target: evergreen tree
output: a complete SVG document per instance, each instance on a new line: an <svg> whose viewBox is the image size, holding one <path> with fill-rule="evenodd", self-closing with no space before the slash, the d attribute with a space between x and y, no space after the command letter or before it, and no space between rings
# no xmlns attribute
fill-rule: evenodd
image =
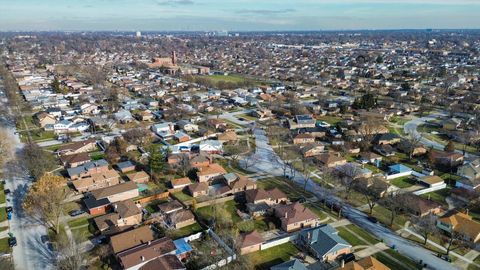
<svg viewBox="0 0 480 270"><path fill-rule="evenodd" d="M157 147L153 146L150 151L149 165L151 173L161 173L166 167L166 158L164 153Z"/></svg>

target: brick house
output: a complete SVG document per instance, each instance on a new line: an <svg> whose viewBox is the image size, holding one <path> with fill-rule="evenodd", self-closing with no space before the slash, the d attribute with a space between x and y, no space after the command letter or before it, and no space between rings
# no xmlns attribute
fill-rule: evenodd
<svg viewBox="0 0 480 270"><path fill-rule="evenodd" d="M311 227L315 227L320 224L320 220L317 215L313 213L310 209L303 205L298 202L287 205L277 205L274 209L274 214L281 222L281 227L284 231L289 232L295 231L304 228Z"/></svg>

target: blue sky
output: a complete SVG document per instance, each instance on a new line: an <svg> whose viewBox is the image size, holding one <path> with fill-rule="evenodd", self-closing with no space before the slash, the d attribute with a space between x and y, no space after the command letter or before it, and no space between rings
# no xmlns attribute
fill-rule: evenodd
<svg viewBox="0 0 480 270"><path fill-rule="evenodd" d="M441 28L480 28L480 0L0 0L0 31L17 30L162 30L323 30L368 29Z"/></svg>

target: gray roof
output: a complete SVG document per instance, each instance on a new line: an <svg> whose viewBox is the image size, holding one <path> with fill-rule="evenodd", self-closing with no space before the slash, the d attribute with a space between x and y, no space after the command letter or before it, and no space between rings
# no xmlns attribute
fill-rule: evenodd
<svg viewBox="0 0 480 270"><path fill-rule="evenodd" d="M101 160L93 161L89 162L77 167L67 169L67 172L70 177L74 175L78 175L89 170L90 169L96 167L108 166L109 165L107 161L103 159L99 159Z"/></svg>
<svg viewBox="0 0 480 270"><path fill-rule="evenodd" d="M135 165L130 161L123 161L125 162L121 162L116 165L118 168L122 169L127 168Z"/></svg>
<svg viewBox="0 0 480 270"><path fill-rule="evenodd" d="M273 270L307 270L308 268L302 263L299 260L295 259L294 260L288 261L274 266L269 269Z"/></svg>
<svg viewBox="0 0 480 270"><path fill-rule="evenodd" d="M351 247L351 245L338 235L338 231L330 225L326 223L326 225L321 226L305 230L301 232L301 234L305 240L309 238L307 236L310 232L311 236L308 245L320 256L324 256L329 253L340 250L346 247Z"/></svg>

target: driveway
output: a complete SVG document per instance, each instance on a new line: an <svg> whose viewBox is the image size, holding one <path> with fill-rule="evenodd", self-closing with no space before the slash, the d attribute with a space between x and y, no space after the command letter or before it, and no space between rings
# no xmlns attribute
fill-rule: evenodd
<svg viewBox="0 0 480 270"><path fill-rule="evenodd" d="M253 122L253 121L246 120L246 121L239 120L236 116L249 113L253 110L247 109L243 109L245 110L242 110L234 112L226 112L217 116L208 116L208 119L214 119L218 118L227 120L234 123L235 124L244 127L242 126L246 126Z"/></svg>
<svg viewBox="0 0 480 270"><path fill-rule="evenodd" d="M339 198L331 195L323 188L310 179L306 185L306 189L310 191L320 198L324 198L329 201L339 202L343 207L343 212L347 219L351 222L370 232L379 238L383 240L386 245L393 246L401 253L416 261L421 260L433 269L443 270L456 269L453 265L436 257L432 252L412 242L401 237L391 230L378 223L373 223L367 220L367 215L351 206L345 203ZM280 166L283 162L273 150L269 144L264 130L255 128L254 133L256 137L256 151L251 158L254 159L254 164L247 169L251 171L267 173L277 176L283 176L283 172ZM305 178L301 173L297 171L291 180L303 187Z"/></svg>

